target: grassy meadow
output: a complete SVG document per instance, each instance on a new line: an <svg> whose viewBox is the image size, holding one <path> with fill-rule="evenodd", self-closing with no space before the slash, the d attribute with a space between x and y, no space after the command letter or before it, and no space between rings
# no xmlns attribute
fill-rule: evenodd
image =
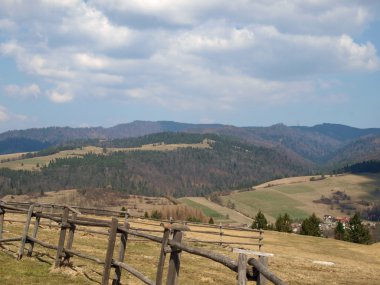
<svg viewBox="0 0 380 285"><path fill-rule="evenodd" d="M380 275L378 271L380 264L380 244L366 245L361 245L329 239L266 231L264 235L264 251L275 254L269 260L269 267L271 271L290 284L365 284L374 285L380 283ZM76 257L71 258L72 267L54 270L52 268L55 252L36 245L33 257L29 258L25 254L21 262L5 253L11 254L17 252L18 242L13 245L4 245L5 249L0 249L0 268L1 284L97 284L101 278L102 267L92 262ZM236 274L223 266L202 258L183 252L181 256L181 266L179 284L236 284ZM157 243L136 241L134 237L129 237L126 254L126 262L141 271L154 280L160 247ZM104 259L107 241L106 236L81 232L79 226L74 239L73 249ZM57 244L59 232L57 228L50 229L42 219L42 226L39 231L38 238L46 242ZM232 252L232 248L198 243L191 245L213 250L237 260L237 254ZM22 232L22 223L6 222L4 236L9 237ZM143 284L124 271L122 279L124 284ZM159 225L142 225L132 219L131 226L149 229L159 229ZM185 239L190 238L205 239L205 234L186 232ZM15 214L7 214L6 219L12 218L22 221L26 217ZM331 267L314 263L314 261L326 261L334 263ZM237 241L239 238L225 237L227 241ZM248 249L258 250L256 246L243 246ZM240 232L230 231L235 234L247 234ZM114 253L118 253L118 245ZM193 230L199 229L194 225ZM154 234L160 236L159 232Z"/></svg>
<svg viewBox="0 0 380 285"><path fill-rule="evenodd" d="M225 219L225 215L222 214L202 204L196 202L190 199L186 198L180 198L179 201L191 207L201 210L206 216L211 217L214 219L220 220Z"/></svg>
<svg viewBox="0 0 380 285"><path fill-rule="evenodd" d="M321 197L331 197L337 190L350 196L350 201L345 201L360 208L360 201L369 201L371 202L380 201L380 197L375 191L380 188L380 176L375 174L361 175L355 175L347 174L333 177L327 176L324 180L310 181L310 177L284 179L263 184L250 191L242 192L235 191L231 194L227 196L221 196L223 203L227 204L228 200L235 204L235 208L249 216L254 217L260 208L270 221L274 221L278 215L286 212L296 219L302 219L315 212L320 218L325 214L331 214L337 216L343 216L353 214L346 211L341 211L338 207L314 202L313 201L321 199Z"/></svg>

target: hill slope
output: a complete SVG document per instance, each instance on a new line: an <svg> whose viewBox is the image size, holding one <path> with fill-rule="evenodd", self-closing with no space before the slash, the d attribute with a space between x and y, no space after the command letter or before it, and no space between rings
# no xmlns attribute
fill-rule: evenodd
<svg viewBox="0 0 380 285"><path fill-rule="evenodd" d="M278 215L287 212L293 218L302 219L308 216L314 212L320 217L326 214L331 214L335 216L345 216L352 215L355 210L360 210L364 211L371 205L376 202L380 203L380 196L377 191L380 187L380 176L376 174L355 175L351 174L350 175L327 177L322 180L310 181L310 177L291 178L268 182L255 188L255 190L242 192L235 192L226 196L221 196L223 202L226 204L230 201L235 204L235 207L247 215L253 217L260 208L272 222L276 219Z"/></svg>
<svg viewBox="0 0 380 285"><path fill-rule="evenodd" d="M184 147L168 151L139 150L116 152L114 151L100 154L90 153L79 156L57 158L45 167L40 167L40 172L20 171L14 171L7 169L0 169L0 194L27 192L39 189L45 191L61 189L91 187L96 188L109 187L132 194L149 195L171 194L177 196L202 196L214 191L243 187L248 187L255 184L279 177L286 177L307 172L310 167L307 163L296 160L286 154L270 148L245 144L233 139L215 135L205 135L165 133L129 140L106 141L107 147L115 147L136 146L149 142L164 143L200 143L207 139L211 145L207 148Z"/></svg>

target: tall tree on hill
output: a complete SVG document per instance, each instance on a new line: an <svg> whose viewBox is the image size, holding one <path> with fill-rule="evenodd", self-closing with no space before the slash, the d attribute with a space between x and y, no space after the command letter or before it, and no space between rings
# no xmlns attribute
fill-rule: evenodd
<svg viewBox="0 0 380 285"><path fill-rule="evenodd" d="M313 213L310 217L306 219L302 222L300 234L302 235L317 236L317 237L321 236L321 231L319 225L321 222L321 220Z"/></svg>
<svg viewBox="0 0 380 285"><path fill-rule="evenodd" d="M281 214L280 214L276 220L275 225L276 230L280 232L288 232L288 233L292 232L292 226L291 228L292 220L288 214L286 212L283 217Z"/></svg>
<svg viewBox="0 0 380 285"><path fill-rule="evenodd" d="M347 241L353 242L354 243L367 244L369 243L371 239L370 235L369 230L366 226L362 224L362 221L359 215L359 213L355 213L353 217L350 220L347 230Z"/></svg>
<svg viewBox="0 0 380 285"><path fill-rule="evenodd" d="M334 238L338 240L344 240L345 236L345 230L342 222L338 221L337 225L334 231Z"/></svg>
<svg viewBox="0 0 380 285"><path fill-rule="evenodd" d="M254 229L267 229L268 225L268 224L267 220L265 216L260 209L254 219L251 227Z"/></svg>

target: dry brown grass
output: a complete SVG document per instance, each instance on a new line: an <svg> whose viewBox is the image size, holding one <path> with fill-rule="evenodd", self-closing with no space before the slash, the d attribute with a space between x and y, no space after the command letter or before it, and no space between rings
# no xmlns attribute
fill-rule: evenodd
<svg viewBox="0 0 380 285"><path fill-rule="evenodd" d="M378 271L380 264L380 244L369 245L360 245L328 239L273 232L264 233L264 251L275 254L269 260L269 269L290 284L380 284L380 275ZM236 274L222 266L206 259L188 254L184 252L182 256L180 279L180 284L231 284L236 282ZM160 245L152 242L140 242L129 240L126 255L126 262L137 268L154 280ZM78 231L75 236L73 248L103 259L107 242L107 237ZM100 280L101 267L79 258L73 257L72 261L77 272L81 275L85 273L90 279ZM40 230L38 238L53 244L57 244L59 232L56 228L50 229L44 225ZM238 255L232 252L230 247L224 248L216 245L192 244L193 245L216 251L236 259ZM13 236L8 231L15 233L21 233L23 224L5 222L5 236ZM185 232L185 239L210 239L209 235L191 232ZM131 226L149 229L160 229L159 222L155 226L142 224L137 220L131 220ZM142 284L134 278L124 273L123 280L129 284ZM312 261L325 261L334 262L333 266L314 265ZM55 253L36 245L36 251L45 253L53 257ZM24 220L25 216L7 214L6 218ZM253 233L240 232L231 230L227 233L246 236ZM231 237L223 237L224 241L241 241L242 239ZM193 231L206 229L200 227L190 226ZM45 256L41 259L51 263L51 258ZM243 246L247 248L257 250L257 246ZM63 274L68 274L73 271L64 269ZM5 246L14 250L17 249L17 243L15 247ZM153 234L161 236L158 232ZM220 239L216 235L215 240ZM218 232L218 228L213 231ZM36 258L35 262L39 262Z"/></svg>

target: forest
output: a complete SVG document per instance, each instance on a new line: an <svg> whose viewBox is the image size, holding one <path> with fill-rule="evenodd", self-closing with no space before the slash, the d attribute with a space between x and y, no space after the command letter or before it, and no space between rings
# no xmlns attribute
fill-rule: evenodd
<svg viewBox="0 0 380 285"><path fill-rule="evenodd" d="M172 151L146 151L112 152L106 155L89 153L82 157L62 158L51 161L49 165L41 167L39 171L34 172L21 170L0 169L0 195L51 191L60 189L83 188L109 188L130 194L134 194L158 196L168 194L175 196L203 196L215 191L247 187L272 179L297 175L306 174L309 170L302 164L283 153L278 152L274 149L247 144L230 138L216 135L184 134L178 133L161 133L138 138L91 142L93 144L104 147L122 147L139 146L149 143L197 143L207 139L211 142L211 148L204 149L194 148L182 148ZM54 147L46 151L40 151L41 155L54 152ZM73 143L72 146L86 145L88 142ZM67 149L67 146L60 146L55 150Z"/></svg>

